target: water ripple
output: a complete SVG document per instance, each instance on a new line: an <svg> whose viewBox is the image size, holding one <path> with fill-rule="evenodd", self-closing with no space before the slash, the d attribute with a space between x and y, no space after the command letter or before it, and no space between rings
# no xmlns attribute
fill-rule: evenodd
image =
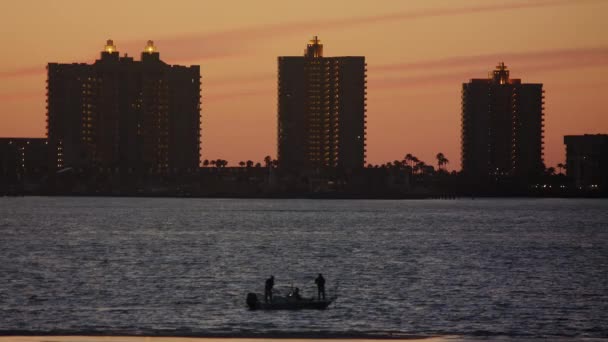
<svg viewBox="0 0 608 342"><path fill-rule="evenodd" d="M143 333L152 335L170 331L175 334L318 333L339 336L355 333L412 336L443 334L471 336L576 337L608 337L608 200L513 199L436 201L365 201L169 199L137 198L28 198L0 198L0 333L13 331ZM318 272L324 272L331 290L339 282L340 299L329 310L320 312L250 312L243 306L246 292L260 292L265 278L274 273L279 290L299 286L307 296L315 293L313 280Z"/></svg>

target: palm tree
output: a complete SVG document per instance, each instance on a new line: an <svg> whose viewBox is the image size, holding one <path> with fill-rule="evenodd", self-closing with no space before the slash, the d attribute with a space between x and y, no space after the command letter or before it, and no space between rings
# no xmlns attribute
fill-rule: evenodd
<svg viewBox="0 0 608 342"><path fill-rule="evenodd" d="M445 156L444 154L440 152L436 156L439 170L443 170L443 168L447 163L448 165L449 161Z"/></svg>
<svg viewBox="0 0 608 342"><path fill-rule="evenodd" d="M218 166L216 164L216 160L211 160L210 164L213 166Z"/></svg>
<svg viewBox="0 0 608 342"><path fill-rule="evenodd" d="M420 169L420 165L419 164L415 164L412 168L412 174L416 174L418 173Z"/></svg>
<svg viewBox="0 0 608 342"><path fill-rule="evenodd" d="M208 161L210 160L206 159L203 161L203 166L206 167L208 167L210 162Z"/></svg>
<svg viewBox="0 0 608 342"><path fill-rule="evenodd" d="M413 166L414 165L410 165L410 161L411 163L414 157L413 155L408 153L409 154L406 154L404 158L405 164L409 166Z"/></svg>
<svg viewBox="0 0 608 342"><path fill-rule="evenodd" d="M239 164L240 167L245 167L246 163L244 161L240 161Z"/></svg>
<svg viewBox="0 0 608 342"><path fill-rule="evenodd" d="M272 159L269 155L265 157L264 158L265 166L268 167L270 167L272 164Z"/></svg>
<svg viewBox="0 0 608 342"><path fill-rule="evenodd" d="M417 166L419 170L419 171L423 176L425 172L427 167L426 163L422 161L421 160L418 164L417 162Z"/></svg>
<svg viewBox="0 0 608 342"><path fill-rule="evenodd" d="M562 174L564 173L561 171L566 169L566 165L562 163L558 163L557 166L560 171L559 173Z"/></svg>
<svg viewBox="0 0 608 342"><path fill-rule="evenodd" d="M253 167L254 163L253 161L249 160L247 160L246 165L247 168L249 168Z"/></svg>
<svg viewBox="0 0 608 342"><path fill-rule="evenodd" d="M258 163L255 163L255 167L257 168L261 168L262 166L260 162L256 162Z"/></svg>
<svg viewBox="0 0 608 342"><path fill-rule="evenodd" d="M442 169L443 164L445 157L443 153L439 152L436 156L438 167L438 169Z"/></svg>
<svg viewBox="0 0 608 342"><path fill-rule="evenodd" d="M547 168L546 171L547 175L551 175L550 176L555 174L555 168L551 167Z"/></svg>
<svg viewBox="0 0 608 342"><path fill-rule="evenodd" d="M411 160L412 164L412 169L413 173L418 173L416 172L420 171L420 161L417 157L413 156L412 156Z"/></svg>

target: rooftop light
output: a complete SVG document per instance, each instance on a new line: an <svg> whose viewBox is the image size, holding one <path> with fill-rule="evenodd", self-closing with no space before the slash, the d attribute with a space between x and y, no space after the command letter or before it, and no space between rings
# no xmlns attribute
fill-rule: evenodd
<svg viewBox="0 0 608 342"><path fill-rule="evenodd" d="M116 52L117 50L115 45L114 44L113 40L109 39L109 41L108 39L104 48L104 51L110 53Z"/></svg>

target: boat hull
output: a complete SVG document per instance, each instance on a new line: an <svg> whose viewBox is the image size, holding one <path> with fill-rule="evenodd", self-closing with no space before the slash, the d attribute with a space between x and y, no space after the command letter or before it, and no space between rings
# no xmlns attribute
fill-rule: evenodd
<svg viewBox="0 0 608 342"><path fill-rule="evenodd" d="M305 309L314 310L325 310L334 300L317 300L305 298L300 299L280 297L273 298L273 302L263 302L258 300L258 295L251 293L247 297L247 306L252 310L307 310Z"/></svg>

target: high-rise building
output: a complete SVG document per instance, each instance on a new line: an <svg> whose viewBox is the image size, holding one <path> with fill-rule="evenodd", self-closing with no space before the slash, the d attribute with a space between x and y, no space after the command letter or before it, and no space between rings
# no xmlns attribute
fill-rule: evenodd
<svg viewBox="0 0 608 342"><path fill-rule="evenodd" d="M507 67L501 62L487 79L473 79L462 85L462 120L461 145L462 171L464 175L480 181L510 178L526 183L543 173L544 92L542 84L523 84L520 79L510 79Z"/></svg>
<svg viewBox="0 0 608 342"><path fill-rule="evenodd" d="M47 132L51 155L51 168L95 168L116 173L159 174L194 171L198 169L200 156L200 66L189 67L167 64L162 61L152 41L148 41L138 62L126 55L120 56L112 40L108 40L100 58L92 64L75 63L71 64L48 63L47 88Z"/></svg>
<svg viewBox="0 0 608 342"><path fill-rule="evenodd" d="M582 135L564 136L564 142L566 145L566 167L567 175L573 180L574 185L580 189L608 191L608 135L604 134L590 135Z"/></svg>
<svg viewBox="0 0 608 342"><path fill-rule="evenodd" d="M278 155L279 167L291 171L330 169L350 170L363 167L365 162L366 96L366 68L365 57L323 57L323 46L316 36L308 43L303 56L288 56L278 57Z"/></svg>

